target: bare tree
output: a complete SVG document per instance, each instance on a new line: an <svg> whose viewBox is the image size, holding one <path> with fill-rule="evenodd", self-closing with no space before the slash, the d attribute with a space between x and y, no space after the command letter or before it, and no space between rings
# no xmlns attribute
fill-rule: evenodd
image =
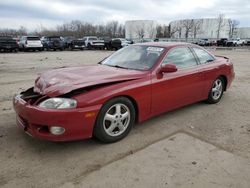
<svg viewBox="0 0 250 188"><path fill-rule="evenodd" d="M220 37L220 33L222 29L225 25L224 18L225 17L224 14L219 14L218 18L217 19L217 39L221 38Z"/></svg>
<svg viewBox="0 0 250 188"><path fill-rule="evenodd" d="M185 30L184 29L185 33L185 37L186 39L189 38L189 34L190 34L194 26L194 19L187 19L182 21L182 26Z"/></svg>
<svg viewBox="0 0 250 188"><path fill-rule="evenodd" d="M111 21L106 24L106 25L109 30L109 31L111 35L112 36L116 36L119 23L117 22L119 21Z"/></svg>
<svg viewBox="0 0 250 188"><path fill-rule="evenodd" d="M156 37L158 38L162 38L164 34L163 33L163 29L162 25L157 25L156 28Z"/></svg>
<svg viewBox="0 0 250 188"><path fill-rule="evenodd" d="M201 28L202 24L202 20L198 19L200 20L194 20L192 31L193 33L193 38L196 38L197 36L197 34L201 34L202 33Z"/></svg>
<svg viewBox="0 0 250 188"><path fill-rule="evenodd" d="M229 37L232 38L234 37L232 36L234 36L237 29L238 24L239 26L239 21L230 19L228 19L229 29Z"/></svg>
<svg viewBox="0 0 250 188"><path fill-rule="evenodd" d="M162 24L164 25L157 25L156 30L156 37L159 38L165 38L165 37L169 38L170 36L170 26L166 25Z"/></svg>
<svg viewBox="0 0 250 188"><path fill-rule="evenodd" d="M157 32L156 30L156 26L155 26L154 22L150 22L152 23L148 24L146 30L148 31L149 37L150 39L151 37L151 39L155 37Z"/></svg>
<svg viewBox="0 0 250 188"><path fill-rule="evenodd" d="M146 30L145 25L145 23L141 22L142 23L138 26L136 27L138 28L135 28L137 35L139 39L143 39L145 34L145 28Z"/></svg>
<svg viewBox="0 0 250 188"><path fill-rule="evenodd" d="M174 34L177 33L178 33L178 37L181 38L181 33L182 31L180 26L176 25L170 25L169 28L169 34L170 38L174 38Z"/></svg>
<svg viewBox="0 0 250 188"><path fill-rule="evenodd" d="M170 37L170 26L168 25L163 25L163 37L171 38Z"/></svg>

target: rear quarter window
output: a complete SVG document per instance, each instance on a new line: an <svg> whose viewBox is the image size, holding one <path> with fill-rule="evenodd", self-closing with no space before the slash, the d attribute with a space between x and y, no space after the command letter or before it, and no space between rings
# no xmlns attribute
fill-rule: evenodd
<svg viewBox="0 0 250 188"><path fill-rule="evenodd" d="M210 54L204 50L199 48L193 48L193 49L199 60L201 64L204 64L215 60L215 58Z"/></svg>

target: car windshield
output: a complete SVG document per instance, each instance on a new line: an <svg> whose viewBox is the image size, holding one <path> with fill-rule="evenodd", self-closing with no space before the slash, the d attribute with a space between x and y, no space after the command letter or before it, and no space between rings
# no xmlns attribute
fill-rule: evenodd
<svg viewBox="0 0 250 188"><path fill-rule="evenodd" d="M49 39L52 41L56 41L61 40L60 37L50 37Z"/></svg>
<svg viewBox="0 0 250 188"><path fill-rule="evenodd" d="M99 40L97 38L91 37L93 38L89 38L89 40Z"/></svg>
<svg viewBox="0 0 250 188"><path fill-rule="evenodd" d="M151 69L156 62L163 53L165 50L165 48L142 45L133 45L121 49L106 59L101 63L104 65L111 66L115 67L128 69L143 70L147 70Z"/></svg>
<svg viewBox="0 0 250 188"><path fill-rule="evenodd" d="M0 41L11 41L14 40L10 37L0 37Z"/></svg>

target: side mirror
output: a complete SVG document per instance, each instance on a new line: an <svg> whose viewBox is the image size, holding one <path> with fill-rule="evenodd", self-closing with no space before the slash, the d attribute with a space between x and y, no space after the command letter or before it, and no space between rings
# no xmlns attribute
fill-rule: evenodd
<svg viewBox="0 0 250 188"><path fill-rule="evenodd" d="M162 66L161 67L159 71L159 73L167 73L176 72L177 70L177 68L175 64L166 64Z"/></svg>

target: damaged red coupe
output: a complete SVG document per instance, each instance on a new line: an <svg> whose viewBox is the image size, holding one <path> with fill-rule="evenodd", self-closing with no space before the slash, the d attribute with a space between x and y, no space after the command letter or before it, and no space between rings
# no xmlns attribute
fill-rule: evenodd
<svg viewBox="0 0 250 188"><path fill-rule="evenodd" d="M34 137L54 141L65 141L83 139L95 137L104 142L114 142L123 138L128 134L135 123L140 122L162 113L193 103L204 100L210 103L215 103L219 102L223 94L229 87L235 75L233 65L228 58L220 56L215 56L198 46L186 43L151 43L137 44L126 47L116 52L97 65L57 69L46 72L42 74L36 79L34 87L27 90L14 97L13 103L17 116L17 124L26 132Z"/></svg>

